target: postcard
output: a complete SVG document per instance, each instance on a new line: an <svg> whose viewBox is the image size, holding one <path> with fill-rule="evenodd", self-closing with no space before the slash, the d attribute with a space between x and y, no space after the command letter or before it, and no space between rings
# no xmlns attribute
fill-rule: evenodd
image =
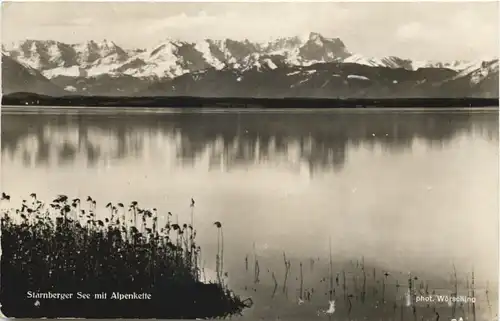
<svg viewBox="0 0 500 321"><path fill-rule="evenodd" d="M0 311L7 318L183 319L395 321L493 321L499 319L499 139L498 2L100 2L2 2L2 80L0 209L1 227Z"/></svg>

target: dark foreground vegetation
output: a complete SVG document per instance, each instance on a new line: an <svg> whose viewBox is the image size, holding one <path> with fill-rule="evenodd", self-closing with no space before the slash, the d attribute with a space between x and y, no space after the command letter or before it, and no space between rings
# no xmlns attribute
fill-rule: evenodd
<svg viewBox="0 0 500 321"><path fill-rule="evenodd" d="M344 99L322 98L236 98L227 97L225 98L203 97L130 97L84 96L72 96L54 97L28 93L13 93L2 97L2 105L43 106L85 106L132 107L173 108L179 107L190 108L212 108L216 107L223 108L260 108L264 109L287 108L380 108L451 108L474 107L499 107L499 99L475 98L413 98L391 99Z"/></svg>
<svg viewBox="0 0 500 321"><path fill-rule="evenodd" d="M136 201L127 206L108 204L106 215L97 215L96 202L89 196L86 202L78 199L71 200L62 194L47 207L32 194L30 201L24 201L20 209L9 208L10 196L2 193L1 241L2 249L0 298L2 313L8 317L25 318L49 317L110 318L137 318L182 319L227 317L241 312L252 304L250 299L242 300L225 286L222 271L222 253L217 252L217 281L209 282L203 281L203 270L200 266L201 250L195 241L196 235L192 219L190 224L170 223L170 212L166 222L160 226L156 209L151 210L140 208ZM28 291L35 293L73 293L72 298L61 299L29 298ZM151 299L112 299L112 292L124 294L149 294ZM223 226L216 221L214 230L221 235ZM89 299L78 298L77 292L91 294ZM93 295L106 293L107 299L97 298Z"/></svg>

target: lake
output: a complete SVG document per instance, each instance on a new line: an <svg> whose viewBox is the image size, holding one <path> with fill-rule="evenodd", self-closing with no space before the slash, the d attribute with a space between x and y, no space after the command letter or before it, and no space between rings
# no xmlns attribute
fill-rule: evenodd
<svg viewBox="0 0 500 321"><path fill-rule="evenodd" d="M224 231L224 267L228 274L228 282L237 293L254 299L254 305L242 318L315 320L317 310L329 308L323 278L327 273L330 248L338 272L350 264L353 268L363 260L367 266L401 275L403 280L409 271L436 280L439 289L450 289L449 276L455 265L458 272L464 275L474 269L478 283L484 288L491 281L490 295L494 295L498 274L499 166L498 109L470 110L317 110L285 111L165 110L56 108L50 109L3 108L1 123L1 186L18 204L33 191L43 200L50 200L59 194L83 198L91 195L102 209L107 202L129 202L134 200L146 207L156 207L160 214L171 211L180 222L189 220L191 197L195 200L194 218L209 274L214 268L217 237L214 221L221 221ZM300 263L303 267L303 289L315 289L315 298L304 304L296 304ZM292 263L288 290L282 291L285 271L283 253ZM484 306L478 313L489 320L488 309ZM256 257L259 265L259 275L256 283ZM273 296L274 278L279 286Z"/></svg>

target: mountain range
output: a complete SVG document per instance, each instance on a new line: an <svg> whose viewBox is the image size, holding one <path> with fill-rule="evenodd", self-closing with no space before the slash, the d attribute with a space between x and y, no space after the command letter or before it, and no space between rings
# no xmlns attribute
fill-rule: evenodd
<svg viewBox="0 0 500 321"><path fill-rule="evenodd" d="M168 39L157 45L147 49L126 49L109 40L99 42L91 41L81 44L68 44L51 40L27 40L15 43L2 45L2 93L25 92L56 96L72 95L145 96L264 97L376 98L437 97L470 97L495 98L499 96L498 58L474 61L457 61L441 62L417 61L393 56L374 58L350 52L340 38L328 38L318 33L312 32L304 36L278 38L264 43L229 39L192 42Z"/></svg>

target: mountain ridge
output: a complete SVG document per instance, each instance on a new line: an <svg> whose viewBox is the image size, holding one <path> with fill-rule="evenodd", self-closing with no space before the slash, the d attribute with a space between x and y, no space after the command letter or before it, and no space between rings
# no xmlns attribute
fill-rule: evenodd
<svg viewBox="0 0 500 321"><path fill-rule="evenodd" d="M39 40L29 39L8 45L2 45L2 49L15 59L40 71L49 79L58 76L79 76L81 71L85 76L97 76L103 74L119 75L124 74L142 78L146 77L171 78L185 73L213 67L219 69L230 67L237 69L244 67L248 68L257 65L261 56L271 56L285 64L306 66L322 62L349 62L379 67L400 68L415 70L422 67L431 67L446 68L460 71L475 63L483 61L419 61L394 56L372 57L350 52L340 38L328 38L316 32L310 32L308 36L279 37L266 42L253 42L248 40L220 39L208 39L192 42L169 38L148 48L125 49L115 42L104 39L100 41L89 40L88 42L71 44L52 40ZM179 61L180 57L187 61ZM182 64L191 66L177 66ZM498 59L493 57L487 60Z"/></svg>
<svg viewBox="0 0 500 321"><path fill-rule="evenodd" d="M422 96L432 97L465 95L475 97L498 97L498 59L474 62L460 61L443 62L415 61L394 56L380 57L366 57L349 51L340 38L328 38L318 33L311 32L307 35L277 38L263 43L229 39L217 40L207 39L196 42L168 39L148 49L124 49L114 42L108 40L71 44L50 40L26 40L10 46L2 45L3 57L7 56L29 70L35 70L46 80L67 92L88 95L130 95L159 94L170 96L182 93L204 95L238 96L245 93L251 97L280 96L292 97L299 94L314 97L396 97ZM9 82L9 72L3 80ZM6 86L3 92L13 92Z"/></svg>

